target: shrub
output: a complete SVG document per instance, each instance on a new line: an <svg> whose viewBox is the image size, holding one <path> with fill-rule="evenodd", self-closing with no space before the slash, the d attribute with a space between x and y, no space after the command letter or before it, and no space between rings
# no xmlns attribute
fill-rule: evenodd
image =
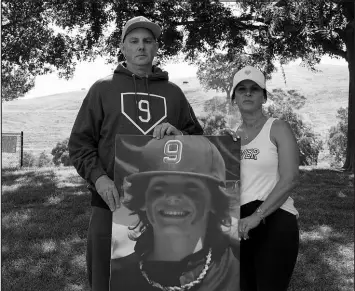
<svg viewBox="0 0 355 291"><path fill-rule="evenodd" d="M320 139L319 136L314 133L310 125L307 125L301 118L298 114L294 113L292 107L288 105L284 104L278 105L273 104L264 107L264 112L268 115L288 122L294 133L299 148L300 154L300 165L317 165L319 152L323 149L323 143Z"/></svg>
<svg viewBox="0 0 355 291"><path fill-rule="evenodd" d="M238 124L240 119L240 113L238 107L232 105L229 100L228 102L225 98L215 97L206 101L204 105L204 112L207 114L199 118L200 123L204 130L205 135L215 135L222 134L222 131L227 127L232 127L232 125Z"/></svg>
<svg viewBox="0 0 355 291"><path fill-rule="evenodd" d="M52 165L52 161L50 157L49 157L45 151L44 151L42 152L41 152L38 158L37 166L40 167L44 167Z"/></svg>
<svg viewBox="0 0 355 291"><path fill-rule="evenodd" d="M337 117L339 121L337 125L331 127L328 133L329 134L328 145L330 154L332 155L337 163L344 163L346 156L347 139L348 121L348 108L342 108L342 107L337 110Z"/></svg>
<svg viewBox="0 0 355 291"><path fill-rule="evenodd" d="M272 91L268 93L268 99L272 100L274 104L281 106L285 105L289 105L291 108L296 109L296 110L301 108L305 105L306 99L306 97L302 95L298 92L295 90L288 90L286 91L282 89L273 89Z"/></svg>
<svg viewBox="0 0 355 291"><path fill-rule="evenodd" d="M237 106L233 106L230 102L230 100L226 100L225 98L215 97L211 99L206 101L204 105L204 111L210 113L208 114L217 115L222 115L229 118L230 120L231 125L238 123L241 117L241 115ZM229 122L226 119L227 123Z"/></svg>
<svg viewBox="0 0 355 291"><path fill-rule="evenodd" d="M53 163L57 166L61 165L68 166L72 165L69 158L69 151L68 146L69 138L66 138L66 139L60 142L58 142L56 146L52 149L51 153L53 156L53 160L52 158Z"/></svg>
<svg viewBox="0 0 355 291"><path fill-rule="evenodd" d="M226 121L224 115L220 114L212 115L214 114L209 114L209 115L198 118L201 125L204 131L204 135L217 135L221 133L226 127L227 122Z"/></svg>
<svg viewBox="0 0 355 291"><path fill-rule="evenodd" d="M69 157L69 152L64 152L61 157L61 162L63 166L71 166L72 164Z"/></svg>
<svg viewBox="0 0 355 291"><path fill-rule="evenodd" d="M32 167L36 166L36 158L32 153L28 152L24 152L23 155L23 166L26 167Z"/></svg>

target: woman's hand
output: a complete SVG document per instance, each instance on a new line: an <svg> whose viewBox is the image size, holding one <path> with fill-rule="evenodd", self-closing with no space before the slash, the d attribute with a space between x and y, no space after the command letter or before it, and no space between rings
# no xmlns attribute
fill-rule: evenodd
<svg viewBox="0 0 355 291"><path fill-rule="evenodd" d="M238 228L239 232L239 238L241 239L245 239L245 240L249 238L248 233L250 230L256 228L260 223L262 219L261 218L261 217L256 214L253 214L249 216L239 220L239 224Z"/></svg>

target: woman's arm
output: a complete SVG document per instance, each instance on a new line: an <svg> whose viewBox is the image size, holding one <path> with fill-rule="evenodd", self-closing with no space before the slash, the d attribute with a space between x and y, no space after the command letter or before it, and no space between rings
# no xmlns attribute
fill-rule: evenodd
<svg viewBox="0 0 355 291"><path fill-rule="evenodd" d="M254 212L252 215L241 220L239 224L239 229L241 237L248 238L247 234L249 230L255 228L262 220L264 218L272 213L285 203L289 196L289 192L297 185L299 176L299 151L296 140L291 128L287 122L280 120L275 120L272 126L270 134L271 140L277 147L278 151L278 168L280 179L266 199L259 208L261 212Z"/></svg>
<svg viewBox="0 0 355 291"><path fill-rule="evenodd" d="M297 185L299 177L299 151L296 140L291 128L287 122L280 120L275 120L271 129L271 134L270 134L272 142L277 146L278 152L278 168L280 179L266 199L260 207L265 217L272 213L285 203L289 196L289 192Z"/></svg>

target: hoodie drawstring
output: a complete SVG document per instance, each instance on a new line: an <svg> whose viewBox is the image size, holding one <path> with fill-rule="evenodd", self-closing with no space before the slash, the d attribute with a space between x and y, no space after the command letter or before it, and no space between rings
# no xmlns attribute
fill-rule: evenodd
<svg viewBox="0 0 355 291"><path fill-rule="evenodd" d="M138 104L137 89L136 76L137 75L133 74L132 75L134 87L135 96L136 112L135 121L138 122L139 111ZM144 79L145 79L145 86L148 97L147 95L147 98L150 106L151 104L151 96L149 91L149 87L148 76L147 74Z"/></svg>
<svg viewBox="0 0 355 291"><path fill-rule="evenodd" d="M149 84L148 79L148 75L146 75L145 83L146 87L146 89L148 96L148 101L151 106L151 98L149 90L149 87L148 82Z"/></svg>
<svg viewBox="0 0 355 291"><path fill-rule="evenodd" d="M137 122L139 111L138 113L138 108L137 93L137 87L136 83L135 74L132 74L133 81L134 85L134 89L135 95L134 94L136 108L135 121Z"/></svg>

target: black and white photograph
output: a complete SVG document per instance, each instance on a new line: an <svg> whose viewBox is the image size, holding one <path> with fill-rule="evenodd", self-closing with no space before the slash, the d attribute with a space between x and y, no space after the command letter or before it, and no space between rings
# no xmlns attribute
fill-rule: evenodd
<svg viewBox="0 0 355 291"><path fill-rule="evenodd" d="M1 290L102 291L130 290L215 291L347 291L354 290L355 43L355 0L228 0L117 0L23 1L3 0L1 7Z"/></svg>
<svg viewBox="0 0 355 291"><path fill-rule="evenodd" d="M118 135L116 139L115 156L115 183L121 198L121 206L113 212L112 227L112 244L110 290L154 290L159 284L163 289L176 288L196 290L239 290L239 244L237 227L239 216L239 170L240 140L235 141L229 136L196 136L190 135L168 136L158 140L150 136Z"/></svg>

